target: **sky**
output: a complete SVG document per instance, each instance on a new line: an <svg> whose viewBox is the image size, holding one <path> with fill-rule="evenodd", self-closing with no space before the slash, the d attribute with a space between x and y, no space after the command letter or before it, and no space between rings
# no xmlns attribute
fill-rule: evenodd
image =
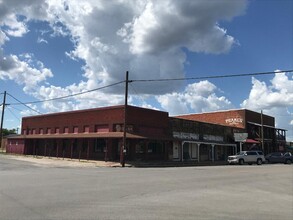
<svg viewBox="0 0 293 220"><path fill-rule="evenodd" d="M159 0L40 0L0 0L0 102L3 103L3 92L7 91L4 128L13 129L21 128L21 117L39 114L116 105L124 103L125 72L129 70L129 79L133 81L129 85L129 104L166 111L171 115L206 112L244 108L270 115L276 118L276 127L287 129L287 140L293 140L293 0L287 0ZM134 81L137 80L147 80L189 78L237 74L248 74L262 72L275 72L274 74L224 78L154 81ZM41 101L70 95L70 98L42 102ZM78 93L83 93L76 96L71 96Z"/></svg>

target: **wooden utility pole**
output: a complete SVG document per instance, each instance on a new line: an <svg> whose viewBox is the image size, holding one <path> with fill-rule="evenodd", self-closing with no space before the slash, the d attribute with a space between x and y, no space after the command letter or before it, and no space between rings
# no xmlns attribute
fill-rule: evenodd
<svg viewBox="0 0 293 220"><path fill-rule="evenodd" d="M2 106L1 122L0 129L0 148L2 148L3 131L3 128L4 114L6 102L6 91L4 91L4 96Z"/></svg>
<svg viewBox="0 0 293 220"><path fill-rule="evenodd" d="M129 74L127 70L126 72L125 89L125 95L124 112L124 123L123 136L123 140L122 145L120 151L120 162L123 168L124 166L125 168L125 162L126 144L126 140L127 122L127 114L128 96L128 82L129 84L128 76Z"/></svg>

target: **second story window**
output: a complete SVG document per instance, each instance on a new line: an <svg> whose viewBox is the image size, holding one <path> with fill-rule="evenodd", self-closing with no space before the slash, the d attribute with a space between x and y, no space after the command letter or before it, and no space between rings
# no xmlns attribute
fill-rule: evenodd
<svg viewBox="0 0 293 220"><path fill-rule="evenodd" d="M76 126L73 127L73 132L76 133L78 133L78 127Z"/></svg>
<svg viewBox="0 0 293 220"><path fill-rule="evenodd" d="M69 132L69 128L68 127L64 127L64 134L68 134Z"/></svg>

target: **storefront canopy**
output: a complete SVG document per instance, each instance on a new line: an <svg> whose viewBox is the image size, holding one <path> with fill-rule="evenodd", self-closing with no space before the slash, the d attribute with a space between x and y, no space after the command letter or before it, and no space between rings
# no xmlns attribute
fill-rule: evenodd
<svg viewBox="0 0 293 220"><path fill-rule="evenodd" d="M251 139L247 139L242 143L256 144L260 143L261 142Z"/></svg>

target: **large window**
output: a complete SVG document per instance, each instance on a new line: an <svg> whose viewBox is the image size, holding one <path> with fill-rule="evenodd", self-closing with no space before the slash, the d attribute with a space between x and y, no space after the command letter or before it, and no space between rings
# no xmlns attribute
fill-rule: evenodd
<svg viewBox="0 0 293 220"><path fill-rule="evenodd" d="M106 147L106 141L103 139L96 139L95 142L95 149L94 147L95 152L104 152L104 150Z"/></svg>
<svg viewBox="0 0 293 220"><path fill-rule="evenodd" d="M150 142L148 145L148 153L151 154L158 154L163 153L163 144L159 142Z"/></svg>

